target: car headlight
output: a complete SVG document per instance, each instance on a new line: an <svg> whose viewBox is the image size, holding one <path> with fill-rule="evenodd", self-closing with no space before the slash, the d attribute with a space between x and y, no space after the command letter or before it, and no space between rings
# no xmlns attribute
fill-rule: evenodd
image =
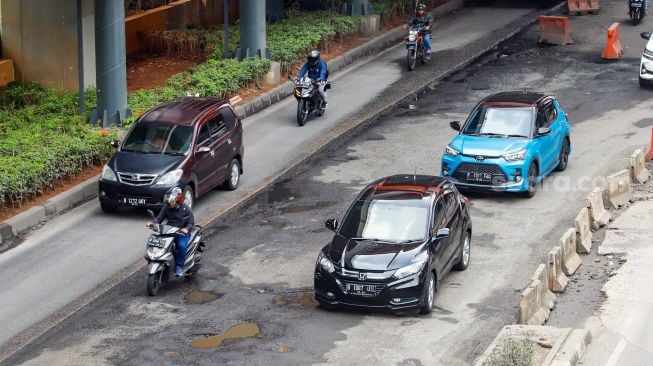
<svg viewBox="0 0 653 366"><path fill-rule="evenodd" d="M423 261L416 262L410 265L403 267L399 269L394 273L392 277L396 279L401 279L406 277L411 276L421 271L424 266L426 262L426 260L421 260Z"/></svg>
<svg viewBox="0 0 653 366"><path fill-rule="evenodd" d="M445 149L445 154L455 157L459 155L460 152L456 150L449 145L447 145Z"/></svg>
<svg viewBox="0 0 653 366"><path fill-rule="evenodd" d="M516 152L510 153L503 155L503 158L507 161L515 161L524 160L526 155L526 150L521 150Z"/></svg>
<svg viewBox="0 0 653 366"><path fill-rule="evenodd" d="M646 56L650 56L647 58L649 58L653 57L653 51L646 48L645 47L643 54Z"/></svg>
<svg viewBox="0 0 653 366"><path fill-rule="evenodd" d="M320 252L320 253L317 260L317 264L318 264L325 270L330 273L332 273L335 271L335 267L333 263L322 253L324 252Z"/></svg>
<svg viewBox="0 0 653 366"><path fill-rule="evenodd" d="M165 174L158 179L156 183L158 185L175 185L181 178L183 174L183 170L181 169L177 169L172 171Z"/></svg>
<svg viewBox="0 0 653 366"><path fill-rule="evenodd" d="M102 172L101 177L102 180L111 181L117 181L117 179L116 175L112 169L107 165L106 164L103 168Z"/></svg>

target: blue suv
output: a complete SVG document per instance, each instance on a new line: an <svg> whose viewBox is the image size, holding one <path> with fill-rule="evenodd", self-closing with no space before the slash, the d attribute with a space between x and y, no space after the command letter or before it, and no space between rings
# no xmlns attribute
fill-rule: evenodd
<svg viewBox="0 0 653 366"><path fill-rule="evenodd" d="M450 123L451 127L459 133L446 148L442 159L441 174L451 178L459 189L466 190L521 192L527 197L532 197L535 193L537 185L543 178L554 170L562 171L566 169L571 148L570 127L567 116L553 96L529 92L502 92L490 96L478 103L464 124L456 121Z"/></svg>

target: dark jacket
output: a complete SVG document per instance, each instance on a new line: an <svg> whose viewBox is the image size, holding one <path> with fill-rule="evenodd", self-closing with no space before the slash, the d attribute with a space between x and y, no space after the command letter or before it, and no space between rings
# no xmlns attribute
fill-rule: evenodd
<svg viewBox="0 0 653 366"><path fill-rule="evenodd" d="M298 77L299 79L303 78L306 73L308 73L308 77L313 80L322 79L320 80L326 81L328 77L328 71L326 62L321 59L319 59L316 65L311 65L307 62L305 63L300 72Z"/></svg>
<svg viewBox="0 0 653 366"><path fill-rule="evenodd" d="M409 19L406 23L410 26L417 27L425 27L427 26L432 27L433 23L433 17L429 14L425 12L424 16L421 17L416 14L414 18ZM429 30L425 32L430 34L431 30L430 28Z"/></svg>
<svg viewBox="0 0 653 366"><path fill-rule="evenodd" d="M162 209L159 214L156 218L156 222L162 223L166 218L168 225L180 228L186 228L190 232L194 225L194 217L191 208L187 204L183 203L179 207L173 208L166 204Z"/></svg>

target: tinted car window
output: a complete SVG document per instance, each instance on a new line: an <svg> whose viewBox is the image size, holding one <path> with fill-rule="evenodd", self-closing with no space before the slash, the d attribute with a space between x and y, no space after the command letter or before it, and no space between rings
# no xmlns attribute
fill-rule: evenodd
<svg viewBox="0 0 653 366"><path fill-rule="evenodd" d="M225 107L220 110L220 112L224 118L227 128L227 130L231 130L231 129L235 128L237 119L231 108L227 107Z"/></svg>
<svg viewBox="0 0 653 366"><path fill-rule="evenodd" d="M211 137L215 140L226 134L227 130L227 126L222 115L218 115L207 123L210 131Z"/></svg>
<svg viewBox="0 0 653 366"><path fill-rule="evenodd" d="M436 230L443 228L446 224L446 220L447 216L444 201L441 197L437 202L434 209L433 221L433 225L434 225L433 229Z"/></svg>
<svg viewBox="0 0 653 366"><path fill-rule="evenodd" d="M377 199L356 202L343 222L340 232L344 237L357 238L376 239L386 241L399 242L413 240L423 240L428 230L429 225L428 220L428 198L424 199Z"/></svg>
<svg viewBox="0 0 653 366"><path fill-rule="evenodd" d="M204 124L200 129L198 139L198 146L205 146L211 143L211 137L209 129L208 124Z"/></svg>
<svg viewBox="0 0 653 366"><path fill-rule="evenodd" d="M188 153L190 146L193 131L192 127L153 122L138 122L126 137L122 146L122 151L156 154L184 155Z"/></svg>
<svg viewBox="0 0 653 366"><path fill-rule="evenodd" d="M495 107L481 106L472 116L468 121L463 130L463 134L469 135L490 136L494 135L507 136L520 136L529 137L531 132L533 109L526 107Z"/></svg>

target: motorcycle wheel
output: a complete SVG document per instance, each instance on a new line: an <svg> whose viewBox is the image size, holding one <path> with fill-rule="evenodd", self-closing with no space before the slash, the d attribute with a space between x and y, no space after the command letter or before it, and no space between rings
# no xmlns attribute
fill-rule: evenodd
<svg viewBox="0 0 653 366"><path fill-rule="evenodd" d="M641 11L638 9L632 9L631 12L631 21L633 26L634 26L638 25L642 17L641 16Z"/></svg>
<svg viewBox="0 0 653 366"><path fill-rule="evenodd" d="M416 53L415 51L415 56L412 50L408 50L407 55L407 66L409 71L413 71L415 69L417 60L416 57Z"/></svg>
<svg viewBox="0 0 653 366"><path fill-rule="evenodd" d="M160 288L163 271L160 271L153 274L149 274L148 276L147 283L147 289L148 295L153 296L155 296L158 292Z"/></svg>
<svg viewBox="0 0 653 366"><path fill-rule="evenodd" d="M298 101L297 110L297 122L299 126L304 126L309 114L307 110L308 109L307 102L307 101L302 99Z"/></svg>

